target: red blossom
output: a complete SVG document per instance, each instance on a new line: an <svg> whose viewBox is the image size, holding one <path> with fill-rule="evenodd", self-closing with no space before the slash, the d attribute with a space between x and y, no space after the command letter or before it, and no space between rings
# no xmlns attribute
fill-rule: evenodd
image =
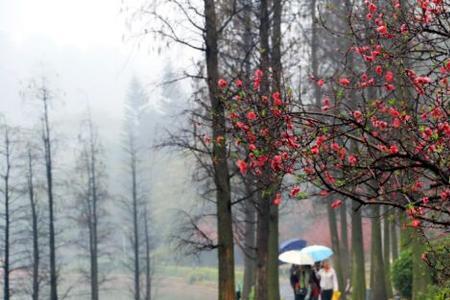
<svg viewBox="0 0 450 300"><path fill-rule="evenodd" d="M300 192L301 190L299 186L294 186L290 191L289 195L294 198L297 197L297 196Z"/></svg>
<svg viewBox="0 0 450 300"><path fill-rule="evenodd" d="M440 197L442 201L445 201L449 199L450 197L450 189L447 189L445 190L440 193Z"/></svg>
<svg viewBox="0 0 450 300"><path fill-rule="evenodd" d="M336 200L334 200L331 205L332 208L335 209L339 208L342 204L343 203L342 200L338 199Z"/></svg>
<svg viewBox="0 0 450 300"><path fill-rule="evenodd" d="M219 79L218 82L218 87L221 89L225 89L228 85L227 81L224 79Z"/></svg>
<svg viewBox="0 0 450 300"><path fill-rule="evenodd" d="M350 80L348 78L344 77L342 77L341 79L340 77L339 83L343 86L348 86L350 84Z"/></svg>
<svg viewBox="0 0 450 300"><path fill-rule="evenodd" d="M247 119L251 121L256 120L257 116L255 112L251 111L250 110L247 114Z"/></svg>
<svg viewBox="0 0 450 300"><path fill-rule="evenodd" d="M362 115L361 111L357 110L352 113L352 114L355 119L358 123L361 123L362 121Z"/></svg>
<svg viewBox="0 0 450 300"><path fill-rule="evenodd" d="M356 166L358 162L358 157L355 155L350 155L348 158L348 160L351 166Z"/></svg>
<svg viewBox="0 0 450 300"><path fill-rule="evenodd" d="M411 223L411 226L415 228L419 228L421 225L421 221L417 219L413 219Z"/></svg>
<svg viewBox="0 0 450 300"><path fill-rule="evenodd" d="M389 32L387 32L387 27L385 25L381 25L376 29L377 31L378 32L383 35L385 35Z"/></svg>
<svg viewBox="0 0 450 300"><path fill-rule="evenodd" d="M385 78L386 82L393 82L394 80L394 76L393 72L389 71L387 71L385 75Z"/></svg>
<svg viewBox="0 0 450 300"><path fill-rule="evenodd" d="M392 127L397 128L399 128L401 125L401 120L398 118L394 118L392 122Z"/></svg>
<svg viewBox="0 0 450 300"><path fill-rule="evenodd" d="M319 148L316 144L315 146L311 147L311 153L315 155L319 154Z"/></svg>
<svg viewBox="0 0 450 300"><path fill-rule="evenodd" d="M380 76L381 76L383 72L382 67L383 66L377 65L375 68L375 72Z"/></svg>
<svg viewBox="0 0 450 300"><path fill-rule="evenodd" d="M395 145L391 145L389 149L389 151L391 154L395 154L399 152L398 147Z"/></svg>
<svg viewBox="0 0 450 300"><path fill-rule="evenodd" d="M272 204L276 206L279 206L281 204L282 200L281 193L276 193L275 197L272 201Z"/></svg>
<svg viewBox="0 0 450 300"><path fill-rule="evenodd" d="M280 92L275 92L272 94L273 104L273 105L277 106L281 106L283 103L282 101Z"/></svg>
<svg viewBox="0 0 450 300"><path fill-rule="evenodd" d="M372 2L368 4L368 8L371 13L375 13L377 10L377 6L373 3Z"/></svg>
<svg viewBox="0 0 450 300"><path fill-rule="evenodd" d="M245 161L241 160L237 160L236 164L240 171L242 175L246 175L246 174L248 170L248 165Z"/></svg>

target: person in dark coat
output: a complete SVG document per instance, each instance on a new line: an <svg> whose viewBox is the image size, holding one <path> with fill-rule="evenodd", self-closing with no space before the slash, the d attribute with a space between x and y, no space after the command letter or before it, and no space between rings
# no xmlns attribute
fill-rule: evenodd
<svg viewBox="0 0 450 300"><path fill-rule="evenodd" d="M295 300L304 300L307 296L309 292L309 288L311 280L310 277L310 270L309 270L304 266L302 266L292 265L290 272L290 282L294 292L295 298Z"/></svg>

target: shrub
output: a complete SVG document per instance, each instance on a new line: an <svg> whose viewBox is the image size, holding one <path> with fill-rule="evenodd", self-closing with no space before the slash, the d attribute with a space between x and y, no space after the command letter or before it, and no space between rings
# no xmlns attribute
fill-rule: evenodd
<svg viewBox="0 0 450 300"><path fill-rule="evenodd" d="M391 275L392 282L395 288L400 294L401 296L411 300L412 294L412 251L408 249L401 252L401 253L398 259L394 261L392 266Z"/></svg>
<svg viewBox="0 0 450 300"><path fill-rule="evenodd" d="M445 300L450 299L450 281L443 285L445 286L430 285L424 294L421 295L422 298L428 300Z"/></svg>

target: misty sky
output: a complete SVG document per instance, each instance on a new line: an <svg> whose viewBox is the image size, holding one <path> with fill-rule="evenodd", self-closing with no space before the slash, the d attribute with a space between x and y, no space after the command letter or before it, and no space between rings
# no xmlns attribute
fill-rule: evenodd
<svg viewBox="0 0 450 300"><path fill-rule="evenodd" d="M84 111L89 101L94 117L98 118L100 125L115 122L121 118L126 91L131 77L135 75L142 81L151 96L151 101L158 102L160 91L154 86L160 82L163 68L167 62L172 60L167 57L180 57L176 52L181 50L172 49L170 53L164 48L160 56L150 50L151 37L132 38L125 21L131 14L120 12L124 5L122 0L0 0L0 96L0 111L6 115L9 122L23 122L27 116L23 101L19 95L20 88L31 78L43 75L49 78L51 88L57 89L61 97L55 106L58 110L57 118L64 118L66 126L78 121L80 113ZM144 0L125 0L125 6L132 7Z"/></svg>

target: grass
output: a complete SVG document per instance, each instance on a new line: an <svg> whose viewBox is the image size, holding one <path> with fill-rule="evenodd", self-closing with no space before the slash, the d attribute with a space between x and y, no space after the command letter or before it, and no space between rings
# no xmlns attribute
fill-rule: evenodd
<svg viewBox="0 0 450 300"><path fill-rule="evenodd" d="M189 284L200 283L217 283L218 276L218 272L217 268L209 267L201 267L179 266L160 266L156 271L157 276L164 277L171 277L184 278ZM236 282L242 282L243 278L243 272L242 268L238 268L235 273L236 275Z"/></svg>

